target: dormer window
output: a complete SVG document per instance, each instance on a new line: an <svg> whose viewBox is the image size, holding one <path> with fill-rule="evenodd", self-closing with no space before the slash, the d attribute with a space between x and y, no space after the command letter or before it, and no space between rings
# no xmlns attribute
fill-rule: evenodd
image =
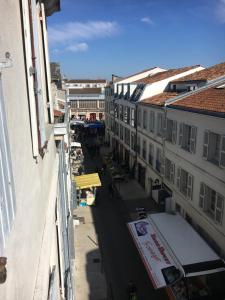
<svg viewBox="0 0 225 300"><path fill-rule="evenodd" d="M175 91L176 91L176 85L174 83L172 86L172 90Z"/></svg>

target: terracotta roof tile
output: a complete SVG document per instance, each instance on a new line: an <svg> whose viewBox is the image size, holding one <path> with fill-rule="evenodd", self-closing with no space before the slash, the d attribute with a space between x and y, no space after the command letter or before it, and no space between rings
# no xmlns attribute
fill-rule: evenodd
<svg viewBox="0 0 225 300"><path fill-rule="evenodd" d="M55 117L59 117L64 115L64 113L58 110L54 109L54 115Z"/></svg>
<svg viewBox="0 0 225 300"><path fill-rule="evenodd" d="M69 93L70 95L73 94L100 94L101 92L101 88L83 88L79 89L69 89Z"/></svg>
<svg viewBox="0 0 225 300"><path fill-rule="evenodd" d="M179 74L190 70L196 68L200 66L198 65L194 66L190 66L176 69L169 69L169 70L157 73L136 81L133 83L141 83L148 84L156 82Z"/></svg>
<svg viewBox="0 0 225 300"><path fill-rule="evenodd" d="M168 105L168 107L176 107L182 109L188 109L192 110L212 112L221 113L225 113L225 88L221 88L211 87L212 88L205 89L201 91L194 93Z"/></svg>
<svg viewBox="0 0 225 300"><path fill-rule="evenodd" d="M225 76L225 62L219 64L212 66L212 67L201 70L194 73L180 78L173 81L171 82L175 82L194 81L205 81L212 80L219 77L224 76Z"/></svg>
<svg viewBox="0 0 225 300"><path fill-rule="evenodd" d="M161 93L157 95L147 98L144 99L140 101L140 104L147 104L163 106L165 103L165 101L169 99L177 96L179 94L175 92L164 92L162 93Z"/></svg>

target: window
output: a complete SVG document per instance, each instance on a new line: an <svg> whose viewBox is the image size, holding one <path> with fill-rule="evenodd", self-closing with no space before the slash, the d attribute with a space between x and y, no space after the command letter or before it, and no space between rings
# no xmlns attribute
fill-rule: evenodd
<svg viewBox="0 0 225 300"><path fill-rule="evenodd" d="M79 108L82 109L97 109L97 101L93 100L79 100Z"/></svg>
<svg viewBox="0 0 225 300"><path fill-rule="evenodd" d="M203 153L203 158L212 163L221 167L225 168L225 136L217 134L213 132L207 131L206 130L204 134Z"/></svg>
<svg viewBox="0 0 225 300"><path fill-rule="evenodd" d="M131 108L131 126L135 127L133 126L135 126L135 112L134 108Z"/></svg>
<svg viewBox="0 0 225 300"><path fill-rule="evenodd" d="M119 110L120 120L123 121L123 105L119 105Z"/></svg>
<svg viewBox="0 0 225 300"><path fill-rule="evenodd" d="M130 124L130 111L131 111L129 106L128 108L127 106L127 124Z"/></svg>
<svg viewBox="0 0 225 300"><path fill-rule="evenodd" d="M142 156L145 161L146 158L146 142L147 141L143 140L142 147Z"/></svg>
<svg viewBox="0 0 225 300"><path fill-rule="evenodd" d="M133 132L131 132L131 149L135 151L135 142L136 144L135 139L135 133Z"/></svg>
<svg viewBox="0 0 225 300"><path fill-rule="evenodd" d="M179 167L177 170L177 186L182 194L186 197L191 200L192 199L193 187L193 176L189 173L183 169Z"/></svg>
<svg viewBox="0 0 225 300"><path fill-rule="evenodd" d="M124 106L124 122L127 123L128 117L128 107L126 106Z"/></svg>
<svg viewBox="0 0 225 300"><path fill-rule="evenodd" d="M147 129L147 111L144 110L143 113L143 128L146 129Z"/></svg>
<svg viewBox="0 0 225 300"><path fill-rule="evenodd" d="M223 213L224 201L224 197L213 189L203 183L201 183L200 188L200 192L199 205L208 216L216 222L220 224L222 223Z"/></svg>
<svg viewBox="0 0 225 300"><path fill-rule="evenodd" d="M173 120L169 119L167 119L167 123L166 136L166 140L174 144L176 144L177 132L177 122Z"/></svg>
<svg viewBox="0 0 225 300"><path fill-rule="evenodd" d="M157 134L159 137L163 137L164 133L165 121L164 117L162 113L158 113L157 116Z"/></svg>
<svg viewBox="0 0 225 300"><path fill-rule="evenodd" d="M153 166L154 151L154 145L150 143L149 144L149 159L148 160L149 164Z"/></svg>
<svg viewBox="0 0 225 300"><path fill-rule="evenodd" d="M1 78L0 79L0 121L1 119L0 126L0 133L1 131L0 138L0 252L2 254L6 244L6 239L11 229L13 219L15 214L16 206L15 192L13 176L11 163L10 150L10 146L8 140L8 134L6 118L5 112L3 95L2 91Z"/></svg>
<svg viewBox="0 0 225 300"><path fill-rule="evenodd" d="M104 109L105 107L105 101L103 100L99 100L99 107L100 109Z"/></svg>
<svg viewBox="0 0 225 300"><path fill-rule="evenodd" d="M118 104L115 104L114 108L114 112L115 118L118 118L119 111L119 107Z"/></svg>
<svg viewBox="0 0 225 300"><path fill-rule="evenodd" d="M169 182L174 183L175 171L175 164L173 162L166 158L165 161L165 177Z"/></svg>
<svg viewBox="0 0 225 300"><path fill-rule="evenodd" d="M78 108L78 100L72 100L71 102L70 100L71 108L71 109L76 108Z"/></svg>
<svg viewBox="0 0 225 300"><path fill-rule="evenodd" d="M131 97L131 101L135 102L139 100L139 96L140 97L142 93L144 88L144 84L138 84L133 93Z"/></svg>
<svg viewBox="0 0 225 300"><path fill-rule="evenodd" d="M140 126L141 126L141 108L137 108L137 125Z"/></svg>
<svg viewBox="0 0 225 300"><path fill-rule="evenodd" d="M154 132L154 128L155 118L155 114L152 110L150 113L149 124L149 128L150 132Z"/></svg>
<svg viewBox="0 0 225 300"><path fill-rule="evenodd" d="M162 150L159 148L157 148L156 155L156 169L160 174L162 171Z"/></svg>
<svg viewBox="0 0 225 300"><path fill-rule="evenodd" d="M183 123L180 124L179 133L179 144L181 147L183 149L192 153L195 153L196 143L197 129L195 126L191 126Z"/></svg>
<svg viewBox="0 0 225 300"><path fill-rule="evenodd" d="M130 145L130 130L127 128L125 128L125 143L128 145Z"/></svg>
<svg viewBox="0 0 225 300"><path fill-rule="evenodd" d="M124 129L122 125L120 123L120 139L123 140L124 133L123 132Z"/></svg>

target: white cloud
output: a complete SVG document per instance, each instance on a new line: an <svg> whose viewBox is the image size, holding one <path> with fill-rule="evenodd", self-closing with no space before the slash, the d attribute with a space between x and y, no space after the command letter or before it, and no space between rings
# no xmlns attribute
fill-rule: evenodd
<svg viewBox="0 0 225 300"><path fill-rule="evenodd" d="M92 21L88 22L70 22L53 26L49 26L48 30L49 36L49 41L51 45L60 44L70 44L74 42L82 42L86 40L96 39L110 37L118 33L120 28L116 22Z"/></svg>
<svg viewBox="0 0 225 300"><path fill-rule="evenodd" d="M65 48L65 50L73 52L83 52L87 51L88 47L87 43L83 43L85 42L81 43L78 43L70 45Z"/></svg>
<svg viewBox="0 0 225 300"><path fill-rule="evenodd" d="M221 23L225 23L225 0L219 0L218 4L216 8L216 14L218 18Z"/></svg>
<svg viewBox="0 0 225 300"><path fill-rule="evenodd" d="M154 22L148 17L144 17L140 19L140 21L151 25L154 25Z"/></svg>

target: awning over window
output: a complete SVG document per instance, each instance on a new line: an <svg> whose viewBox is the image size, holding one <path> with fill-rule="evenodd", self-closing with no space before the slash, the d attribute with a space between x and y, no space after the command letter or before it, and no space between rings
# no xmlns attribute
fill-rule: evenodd
<svg viewBox="0 0 225 300"><path fill-rule="evenodd" d="M74 178L76 184L76 188L79 189L81 189L93 187L97 187L101 186L101 182L98 173L91 173L93 174L88 174L84 175L76 176Z"/></svg>
<svg viewBox="0 0 225 300"><path fill-rule="evenodd" d="M128 223L128 227L131 233L152 282L155 288L159 288L167 286L178 280L182 277L188 277L214 273L222 271L225 271L225 264L219 257L198 234L179 214L159 213L157 214L152 214L147 218Z"/></svg>

